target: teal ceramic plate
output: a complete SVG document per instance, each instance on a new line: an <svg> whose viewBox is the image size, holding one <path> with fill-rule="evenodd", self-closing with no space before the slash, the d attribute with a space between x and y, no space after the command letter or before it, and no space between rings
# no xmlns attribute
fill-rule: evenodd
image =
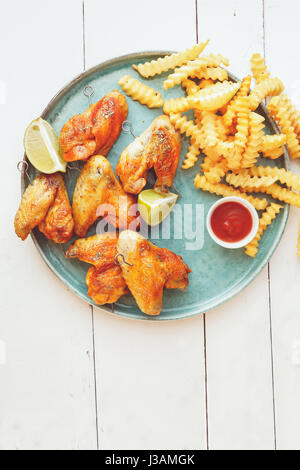
<svg viewBox="0 0 300 470"><path fill-rule="evenodd" d="M215 244L210 238L204 227L205 217L210 207L219 197L197 190L192 183L199 168L199 163L193 168L185 171L178 167L175 182L175 186L182 195L178 202L184 216L183 237L178 236L179 227L178 220L174 228L174 214L170 215L170 239L155 239L155 233L152 237L152 241L160 246L164 246L181 255L192 270L189 285L185 292L165 289L161 315L157 317L148 317L140 311L131 295L123 296L114 306L114 314L136 319L171 320L192 316L206 312L236 295L254 279L267 263L279 242L286 224L288 213L287 205L263 236L257 257L252 259L245 255L243 250L226 250ZM148 83L162 94L163 98L177 97L184 94L179 86L166 91L162 88L166 74L150 80L144 80L131 68L132 64L154 59L167 53L165 52L146 52L120 57L101 64L81 74L56 95L46 108L42 115L59 133L64 123L75 114L82 112L88 107L88 98L83 94L84 86L91 85L95 91L91 101L96 102L105 94L113 89L119 88L118 79L126 73ZM76 260L67 260L61 247L46 239L36 228L31 235L41 255L51 269L63 282L72 291L87 302L93 304L87 293L85 278L89 265ZM127 97L129 108L128 120L132 122L135 135L139 135L152 121L157 116L163 113L161 108L152 110ZM123 132L109 153L108 157L114 169L122 151L132 140L132 136ZM68 169L66 177L70 198L79 172ZM266 118L266 132L271 133L279 132L263 106L259 110ZM196 218L196 207L201 226L198 232L199 244L196 248L191 238ZM184 157L189 143L184 136L181 154L181 162ZM287 167L288 159L287 154L275 163L282 167ZM22 173L22 191L28 183ZM107 305L100 308L112 312L111 306ZM29 167L30 176L34 176L35 170ZM273 160L268 160L265 164L274 165ZM89 234L95 233L95 226L90 229ZM184 213L182 204L189 204ZM83 164L74 163L78 166Z"/></svg>

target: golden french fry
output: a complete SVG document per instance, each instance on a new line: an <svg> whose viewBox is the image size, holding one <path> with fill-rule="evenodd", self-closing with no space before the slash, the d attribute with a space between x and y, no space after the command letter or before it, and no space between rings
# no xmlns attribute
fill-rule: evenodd
<svg viewBox="0 0 300 470"><path fill-rule="evenodd" d="M278 180L278 177L264 176L260 177L256 176L251 176L247 173L241 173L230 173L226 175L226 181L231 185L238 188L240 187L244 188L253 189L258 189L270 186Z"/></svg>
<svg viewBox="0 0 300 470"><path fill-rule="evenodd" d="M248 168L254 166L258 158L264 134L263 130L264 126L263 121L264 123L264 118L260 115L251 111L249 121L249 136L246 148L242 156L241 168Z"/></svg>
<svg viewBox="0 0 300 470"><path fill-rule="evenodd" d="M200 91L200 87L192 80L188 78L182 81L182 86L185 90L188 96L189 95L194 94Z"/></svg>
<svg viewBox="0 0 300 470"><path fill-rule="evenodd" d="M243 96L248 96L249 90L250 90L251 80L251 76L249 75L242 79L240 88L236 94L233 98L228 104L226 111L223 116L224 123L227 128L229 128L232 124L233 120L236 115L236 104L238 99Z"/></svg>
<svg viewBox="0 0 300 470"><path fill-rule="evenodd" d="M199 153L200 155L200 150L199 145L198 145L194 142L195 143L192 142L189 147L186 155L181 167L183 169L188 169L193 167L198 159Z"/></svg>
<svg viewBox="0 0 300 470"><path fill-rule="evenodd" d="M280 211L283 206L273 203L271 203L267 208L260 218L259 223L259 228L257 233L255 237L245 248L245 253L251 257L255 257L258 251L260 241L263 233L266 229L268 225L270 225Z"/></svg>
<svg viewBox="0 0 300 470"><path fill-rule="evenodd" d="M194 60L189 61L186 65L176 68L173 73L168 76L168 77L164 82L164 87L167 91L167 89L179 84L185 79L192 75L195 71L199 70L202 66L213 67L218 66L222 64L226 66L230 65L229 64L229 60L224 57L220 54L210 54L206 56L202 56Z"/></svg>
<svg viewBox="0 0 300 470"><path fill-rule="evenodd" d="M272 159L276 159L282 156L284 152L284 148L282 147L280 147L273 150L269 150L265 151L262 152L264 157Z"/></svg>
<svg viewBox="0 0 300 470"><path fill-rule="evenodd" d="M194 59L200 55L208 43L209 39L196 45L191 48L178 53L174 53L158 59L148 62L141 64L131 66L140 73L143 77L147 78L167 71L170 69L183 65L189 61Z"/></svg>
<svg viewBox="0 0 300 470"><path fill-rule="evenodd" d="M274 150L286 144L287 138L285 134L277 134L273 135L264 135L262 142L261 149L262 152L266 152Z"/></svg>
<svg viewBox="0 0 300 470"><path fill-rule="evenodd" d="M256 82L256 84L258 84L262 81L270 76L269 72L267 70L264 59L259 53L254 53L256 54L253 54L250 60L251 66L251 70L254 78Z"/></svg>
<svg viewBox="0 0 300 470"><path fill-rule="evenodd" d="M194 181L195 187L199 189L220 195L224 197L231 196L236 196L241 197L247 200L258 210L262 210L266 208L269 202L265 199L260 199L256 197L240 192L239 190L225 184L217 183L219 184L213 184L209 182L205 176L197 174Z"/></svg>
<svg viewBox="0 0 300 470"><path fill-rule="evenodd" d="M186 116L183 116L179 113L175 114L171 113L169 117L171 122L174 126L180 133L184 134L184 133L194 141L200 148L201 149L203 149L204 145L203 134L202 132L197 125L196 126L192 120L188 120Z"/></svg>
<svg viewBox="0 0 300 470"><path fill-rule="evenodd" d="M255 110L263 100L265 98L268 96L274 96L278 95L283 91L284 87L282 81L278 78L267 78L262 81L257 85L255 87L251 92L249 96L250 106L251 110Z"/></svg>
<svg viewBox="0 0 300 470"><path fill-rule="evenodd" d="M142 104L144 104L151 108L159 107L163 105L163 101L160 93L152 88L127 75L120 78L118 82L119 84L127 94L127 95L131 96L133 100L137 100Z"/></svg>
<svg viewBox="0 0 300 470"><path fill-rule="evenodd" d="M279 180L281 184L285 184L289 187L296 191L300 191L300 177L290 171L288 171L283 168L273 167L255 166L246 170L241 170L240 173L247 174L251 176L262 177L266 176L271 177L275 177Z"/></svg>
<svg viewBox="0 0 300 470"><path fill-rule="evenodd" d="M286 136L287 140L286 144L290 157L294 159L300 157L300 145L296 134L291 123L289 109L285 101L280 99L282 98L277 96L272 98L268 106L270 113L274 119L280 126L282 131Z"/></svg>
<svg viewBox="0 0 300 470"><path fill-rule="evenodd" d="M273 198L294 206L300 208L300 194L294 192L288 189L284 188L279 185L275 183L269 186L263 186L258 189L245 187L244 190L247 192L260 192L265 193L273 197Z"/></svg>
<svg viewBox="0 0 300 470"><path fill-rule="evenodd" d="M289 118L291 122L294 131L297 136L299 143L300 141L300 113L291 102L289 98L286 95L282 94L281 96L281 100L285 105L289 113Z"/></svg>
<svg viewBox="0 0 300 470"><path fill-rule="evenodd" d="M219 183L224 176L228 168L227 167L227 163L225 159L220 160L222 161L216 163L212 162L212 166L205 171L204 171L204 175L209 182L215 184ZM204 170L204 165L203 163L202 168Z"/></svg>
<svg viewBox="0 0 300 470"><path fill-rule="evenodd" d="M197 71L193 72L191 75L192 78L205 79L219 80L220 81L228 80L228 75L227 71L223 68L218 66L219 67L202 67Z"/></svg>

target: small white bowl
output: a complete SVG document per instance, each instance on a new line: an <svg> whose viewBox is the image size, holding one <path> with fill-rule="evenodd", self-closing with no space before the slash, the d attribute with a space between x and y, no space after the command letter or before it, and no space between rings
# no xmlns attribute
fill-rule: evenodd
<svg viewBox="0 0 300 470"><path fill-rule="evenodd" d="M224 197L219 200L212 205L207 215L206 223L208 232L210 236L216 243L225 248L234 249L240 248L246 246L254 238L257 233L259 226L259 218L256 210L252 204L245 199L238 197ZM211 225L211 218L213 213L216 208L226 202L237 202L239 203L248 209L252 217L252 228L249 234L238 242L226 242L217 237L213 231Z"/></svg>

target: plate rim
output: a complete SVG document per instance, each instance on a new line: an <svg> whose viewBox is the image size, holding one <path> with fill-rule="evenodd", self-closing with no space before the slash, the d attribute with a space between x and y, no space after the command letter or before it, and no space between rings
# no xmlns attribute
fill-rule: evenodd
<svg viewBox="0 0 300 470"><path fill-rule="evenodd" d="M221 300L218 300L202 311L195 307L191 307L189 313L171 315L166 317L145 315L141 312L132 314L130 313L113 311L109 306L99 306L92 301L88 302L86 299L76 287L67 281L49 261L42 250L33 231L30 234L31 238L41 257L47 266L57 277L63 284L66 289L72 292L89 305L96 308L102 312L108 313L112 315L126 318L131 320L152 321L163 321L182 320L204 314L217 307L223 304L241 292L252 282L268 263L278 246L285 230L290 210L289 204L284 203L283 217L280 229L276 235L269 253L249 276L234 287L229 292L224 294ZM157 51L143 51L126 54L104 61L84 71L77 75L56 93L43 110L40 117L43 119L59 99L81 80L87 78L99 70L124 61L136 58L150 58L161 56L169 55L177 51L163 51L159 50ZM267 117L275 134L279 134L280 130L265 106L262 102L259 107ZM21 194L22 196L26 188L26 184L25 165L23 165L21 173ZM289 156L285 145L284 147L284 160L287 171L289 168ZM241 81L235 75L228 71L229 78L234 81ZM28 161L25 152L22 161Z"/></svg>

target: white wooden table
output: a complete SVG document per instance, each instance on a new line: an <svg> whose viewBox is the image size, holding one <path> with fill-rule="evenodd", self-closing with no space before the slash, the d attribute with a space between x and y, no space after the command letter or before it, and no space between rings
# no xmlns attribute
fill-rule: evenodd
<svg viewBox="0 0 300 470"><path fill-rule="evenodd" d="M292 209L284 236L271 262L248 288L229 302L209 313L192 319L167 323L129 321L92 309L65 288L43 263L30 239L23 243L14 235L13 218L20 199L20 177L15 165L22 155L22 135L27 124L38 115L56 92L82 70L114 56L141 50L183 49L201 39L211 38L210 50L230 57L230 70L240 78L249 72L249 58L254 51L264 54L272 74L282 78L290 95L300 104L300 63L298 55L300 3L296 0L197 0L113 0L105 2L98 0L1 0L0 30L1 208L0 242L0 449L275 449L300 449L300 371L299 360L300 352L299 259L295 256L299 213ZM299 161L292 168L300 174Z"/></svg>

